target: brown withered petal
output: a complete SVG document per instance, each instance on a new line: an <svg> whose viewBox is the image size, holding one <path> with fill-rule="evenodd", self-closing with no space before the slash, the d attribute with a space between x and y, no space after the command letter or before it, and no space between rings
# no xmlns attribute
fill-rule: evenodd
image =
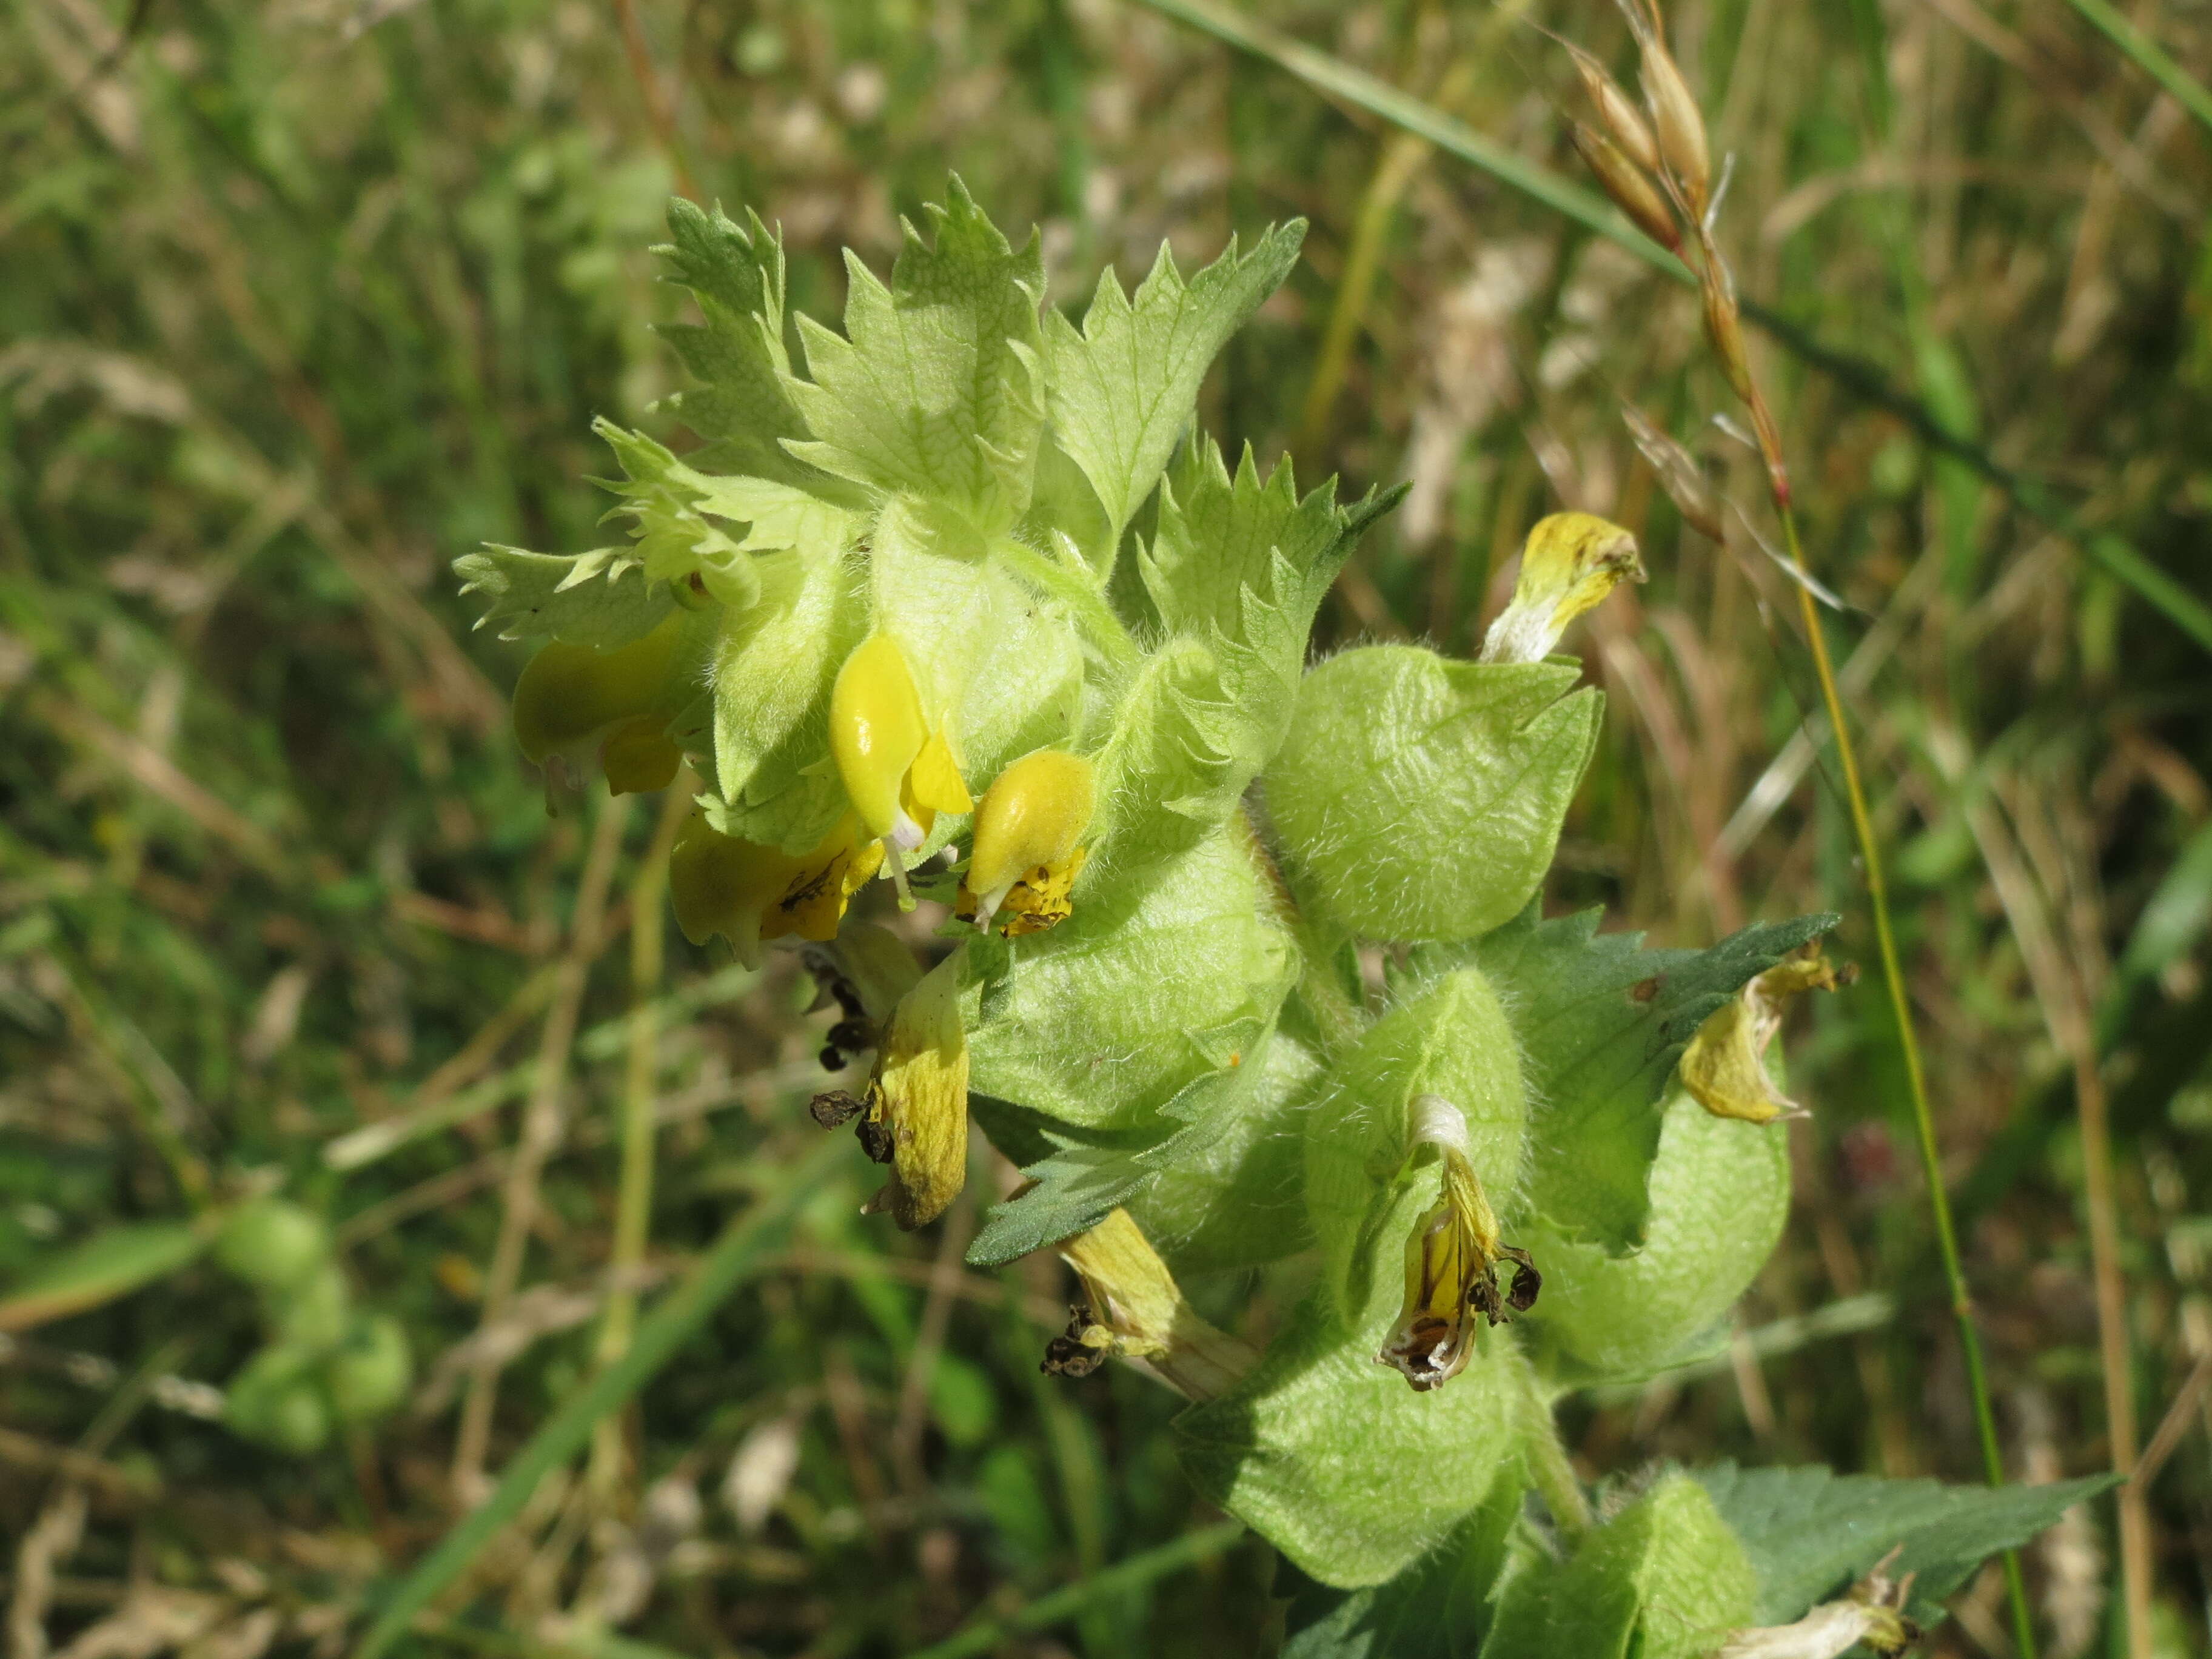
<svg viewBox="0 0 2212 1659"><path fill-rule="evenodd" d="M823 1129L834 1129L852 1120L865 1109L865 1101L846 1091L828 1091L815 1095L809 1104L809 1115Z"/></svg>

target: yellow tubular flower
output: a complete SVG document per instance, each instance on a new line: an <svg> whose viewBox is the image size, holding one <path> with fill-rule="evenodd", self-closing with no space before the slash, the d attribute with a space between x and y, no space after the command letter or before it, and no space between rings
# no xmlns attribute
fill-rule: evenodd
<svg viewBox="0 0 2212 1659"><path fill-rule="evenodd" d="M761 942L793 935L820 942L833 939L851 896L875 872L883 857L881 845L862 842L859 820L849 814L829 836L802 858L718 833L700 816L687 821L672 848L668 884L676 916L688 939L698 945L717 933L724 935L742 963L757 963Z"/></svg>
<svg viewBox="0 0 2212 1659"><path fill-rule="evenodd" d="M1462 1370L1471 1355L1479 1313L1494 1326L1511 1311L1522 1311L1534 1304L1541 1279L1527 1252L1500 1243L1498 1223L1468 1158L1465 1119L1456 1106L1436 1095L1421 1095L1411 1103L1413 1142L1437 1146L1443 1164L1440 1200L1418 1223L1406 1246L1406 1295L1397 1324L1376 1361L1398 1370L1417 1392L1437 1389ZM1511 1290L1501 1297L1496 1273L1501 1260L1515 1265Z"/></svg>
<svg viewBox="0 0 2212 1659"><path fill-rule="evenodd" d="M1763 1060L1780 1027L1783 1007L1790 999L1812 989L1834 990L1842 982L1834 969L1817 953L1781 963L1756 977L1702 1025L1685 1050L1678 1068L1683 1086L1710 1114L1764 1125L1784 1115L1803 1115L1803 1108L1776 1091Z"/></svg>
<svg viewBox="0 0 2212 1659"><path fill-rule="evenodd" d="M957 899L956 915L987 927L1003 905L1012 910L1004 932L1015 935L1046 930L1070 914L1069 890L1086 857L1079 843L1095 806L1094 768L1089 759L1063 750L1042 749L1012 763L992 784L976 809L971 860Z"/></svg>
<svg viewBox="0 0 2212 1659"><path fill-rule="evenodd" d="M910 853L927 837L937 811L966 812L974 807L942 727L931 731L907 660L895 640L878 633L856 648L842 668L833 689L830 714L831 752L846 791L869 836L886 841L895 854Z"/></svg>
<svg viewBox="0 0 2212 1659"><path fill-rule="evenodd" d="M667 688L678 630L673 618L633 643L606 651L556 640L544 645L526 665L515 686L513 721L519 744L531 763L543 765L553 753L573 754L605 736L610 789L615 793L660 788L673 778L681 754L665 735L665 724L650 712Z"/></svg>
<svg viewBox="0 0 2212 1659"><path fill-rule="evenodd" d="M1254 1367L1259 1356L1248 1344L1214 1328L1190 1308L1167 1268L1127 1210L1115 1208L1097 1225L1060 1243L1059 1252L1080 1277L1088 1304L1075 1310L1067 1331L1048 1345L1043 1368L1049 1375L1086 1376L1111 1354L1142 1360L1177 1390L1193 1400L1210 1400L1225 1392Z"/></svg>
<svg viewBox="0 0 2212 1659"><path fill-rule="evenodd" d="M964 952L957 950L919 981L893 1012L865 1098L866 1116L858 1127L862 1144L876 1161L890 1164L890 1179L865 1206L865 1212L890 1212L900 1228L911 1231L941 1215L964 1186L967 1163L969 1057L959 1002Z"/></svg>
<svg viewBox="0 0 2212 1659"><path fill-rule="evenodd" d="M1513 600L1488 630L1480 659L1482 663L1526 663L1540 661L1552 652L1569 623L1599 603L1623 580L1640 582L1645 579L1634 536L1625 529L1588 514L1565 513L1549 515L1534 526L1525 542Z"/></svg>

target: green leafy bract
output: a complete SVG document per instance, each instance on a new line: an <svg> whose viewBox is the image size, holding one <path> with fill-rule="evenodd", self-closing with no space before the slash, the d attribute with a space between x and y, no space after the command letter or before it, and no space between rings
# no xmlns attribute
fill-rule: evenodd
<svg viewBox="0 0 2212 1659"><path fill-rule="evenodd" d="M1516 1486L1528 1402L1518 1357L1503 1330L1480 1336L1466 1368L1446 1386L1424 1395L1375 1359L1395 1315L1395 1291L1369 1297L1379 1316L1348 1327L1318 1288L1299 1308L1253 1372L1229 1393L1187 1410L1175 1420L1184 1469L1203 1496L1262 1533L1308 1576L1337 1589L1358 1589L1387 1583L1439 1546L1504 1483ZM1387 1270L1395 1282L1400 1266L1394 1257Z"/></svg>
<svg viewBox="0 0 2212 1659"><path fill-rule="evenodd" d="M786 443L793 455L876 493L908 492L961 510L986 534L1011 528L1027 506L1042 421L1037 313L1044 289L1040 240L1035 234L1018 253L954 178L946 205L925 209L936 236L933 246L909 223L888 287L849 252L846 337L800 316L810 380L793 377L786 384L814 437Z"/></svg>
<svg viewBox="0 0 2212 1659"><path fill-rule="evenodd" d="M1385 1584L1347 1592L1311 1580L1285 1560L1279 1570L1275 1591L1291 1595L1281 1659L1460 1659L1474 1651L1491 1626L1492 1594L1509 1559L1509 1538L1522 1511L1522 1494L1517 1481L1498 1480L1486 1501L1434 1550Z"/></svg>
<svg viewBox="0 0 2212 1659"><path fill-rule="evenodd" d="M1267 804L1296 890L1317 916L1348 933L1393 941L1475 938L1510 920L1534 895L1549 866L1565 811L1595 744L1603 700L1594 689L1574 690L1580 668L1572 663L1481 664L1453 661L1417 647L1378 645L1341 653L1306 676L1287 737L1267 772Z"/></svg>
<svg viewBox="0 0 2212 1659"><path fill-rule="evenodd" d="M1221 830L1146 886L1098 896L1052 932L1017 940L979 941L969 949L980 988L970 1026L971 1087L1030 1115L1051 1156L1026 1171L1040 1186L997 1211L971 1250L971 1260L1006 1259L1018 1239L1030 1249L1093 1224L1171 1155L1220 1128L1262 1075L1266 1042L1295 969L1290 941L1261 905L1261 878L1239 844Z"/></svg>
<svg viewBox="0 0 2212 1659"><path fill-rule="evenodd" d="M1047 322L1048 407L1059 445L1087 477L1109 522L1104 544L1109 555L1188 426L1205 372L1221 347L1282 281L1295 263L1306 226L1297 220L1267 230L1241 256L1234 238L1220 258L1186 283L1165 244L1132 302L1111 270L1103 272L1080 331L1055 312Z"/></svg>
<svg viewBox="0 0 2212 1659"><path fill-rule="evenodd" d="M1483 1659L1705 1659L1732 1630L1751 1624L1758 1581L1749 1557L1697 1480L1673 1471L1583 1539L1565 1565L1520 1562L1504 1587L1496 1620L1480 1651Z"/></svg>
<svg viewBox="0 0 2212 1659"><path fill-rule="evenodd" d="M691 290L703 322L668 325L660 330L699 385L672 395L663 404L708 442L698 465L789 481L810 472L787 453L785 441L811 435L787 387L791 370L784 343L785 265L781 240L749 210L744 226L678 197L668 204L668 223L672 242L655 249L667 266L667 278Z"/></svg>
<svg viewBox="0 0 2212 1659"><path fill-rule="evenodd" d="M1207 440L1194 446L1162 489L1159 529L1139 565L1169 635L1130 676L1115 727L1101 751L1100 875L1123 877L1193 845L1239 808L1244 793L1282 744L1291 714L1314 612L1363 532L1401 498L1402 490L1373 494L1346 507L1335 504L1333 481L1299 498L1286 460L1262 482L1248 449L1232 478L1217 447Z"/></svg>
<svg viewBox="0 0 2212 1659"><path fill-rule="evenodd" d="M548 635L576 644L606 649L628 644L651 632L676 606L665 585L651 583L642 574L642 561L629 548L603 548L573 556L547 555L497 545L456 558L453 568L462 579L462 593L483 593L487 603L477 627L494 626L503 640Z"/></svg>
<svg viewBox="0 0 2212 1659"><path fill-rule="evenodd" d="M1528 1317L1547 1338L1558 1370L1574 1381L1633 1380L1662 1369L1721 1321L1769 1257L1788 1218L1790 1178L1786 1126L1719 1118L1678 1090L1668 1096L1646 1189L1650 1217L1642 1246L1620 1255L1591 1240L1570 1237L1537 1219L1519 1242L1533 1250L1545 1277L1542 1295Z"/></svg>

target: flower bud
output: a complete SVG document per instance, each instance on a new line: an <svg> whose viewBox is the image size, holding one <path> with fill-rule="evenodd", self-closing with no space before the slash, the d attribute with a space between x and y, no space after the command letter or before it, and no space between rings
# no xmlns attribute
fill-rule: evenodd
<svg viewBox="0 0 2212 1659"><path fill-rule="evenodd" d="M967 1163L969 1054L959 1003L964 956L957 949L900 1001L890 1021L865 1100L866 1115L857 1129L872 1158L890 1164L890 1179L865 1206L865 1212L890 1212L900 1228L911 1231L939 1216L964 1186Z"/></svg>
<svg viewBox="0 0 2212 1659"><path fill-rule="evenodd" d="M546 643L526 665L517 684L514 701L514 728L525 757L536 765L555 754L574 755L605 737L610 789L614 793L662 787L673 776L681 755L665 736L665 720L652 713L668 690L680 630L673 617L640 640L608 651L556 640Z"/></svg>
<svg viewBox="0 0 2212 1659"><path fill-rule="evenodd" d="M1651 113L1658 151L1693 222L1701 221L1711 197L1710 156L1703 117L1676 64L1655 30L1642 40L1640 81Z"/></svg>
<svg viewBox="0 0 2212 1659"><path fill-rule="evenodd" d="M1469 1159L1468 1125L1459 1108L1439 1096L1424 1093L1410 1102L1412 1145L1436 1146L1443 1169L1439 1201L1418 1223L1406 1246L1406 1290L1398 1323L1376 1360L1400 1370L1417 1393L1435 1389L1463 1370L1472 1352L1477 1313L1495 1326L1510 1311L1524 1311L1534 1304L1541 1280L1528 1252L1500 1243L1498 1223ZM1501 1296L1496 1270L1501 1260L1515 1264L1511 1289Z"/></svg>
<svg viewBox="0 0 2212 1659"><path fill-rule="evenodd" d="M830 749L842 783L870 836L889 839L896 853L910 852L926 839L937 811L966 812L973 806L942 728L932 732L904 653L890 636L878 633L855 648L839 672L830 699Z"/></svg>
<svg viewBox="0 0 2212 1659"><path fill-rule="evenodd" d="M1679 252L1682 244L1681 232L1671 208L1651 179L1604 137L1576 122L1571 128L1571 138L1585 162L1611 198L1642 232L1670 250Z"/></svg>
<svg viewBox="0 0 2212 1659"><path fill-rule="evenodd" d="M1783 1115L1803 1115L1803 1108L1777 1092L1765 1066L1764 1055L1779 1029L1783 1008L1789 1000L1810 989L1834 990L1844 981L1818 953L1784 963L1753 979L1738 995L1708 1018L1689 1042L1679 1064L1684 1089L1713 1115L1758 1123L1771 1122Z"/></svg>
<svg viewBox="0 0 2212 1659"><path fill-rule="evenodd" d="M1080 1278L1089 1303L1074 1310L1067 1332L1049 1343L1042 1368L1048 1375L1086 1376L1111 1354L1142 1361L1188 1398L1202 1401L1218 1397L1252 1370L1258 1356L1247 1344L1216 1328L1191 1310L1167 1268L1127 1210L1116 1207L1096 1226L1062 1243L1059 1253Z"/></svg>
<svg viewBox="0 0 2212 1659"><path fill-rule="evenodd" d="M1635 538L1625 529L1588 514L1563 513L1547 516L1532 528L1525 543L1513 599L1489 629L1480 659L1482 663L1524 663L1540 661L1549 654L1571 622L1603 599L1621 580L1644 580Z"/></svg>
<svg viewBox="0 0 2212 1659"><path fill-rule="evenodd" d="M1089 759L1062 750L1039 750L1012 764L994 781L976 809L971 860L957 899L956 914L986 927L1003 905L1013 911L1004 929L1009 936L1043 931L1070 914L1069 890L1086 856L1079 842L1095 808L1095 769Z"/></svg>
<svg viewBox="0 0 2212 1659"><path fill-rule="evenodd" d="M694 945L721 933L742 963L757 963L761 942L793 935L823 942L834 937L851 896L875 872L884 858L880 843L863 842L858 821L850 815L811 852L797 859L774 848L720 835L700 815L687 820L672 848L668 878L671 899L679 926Z"/></svg>

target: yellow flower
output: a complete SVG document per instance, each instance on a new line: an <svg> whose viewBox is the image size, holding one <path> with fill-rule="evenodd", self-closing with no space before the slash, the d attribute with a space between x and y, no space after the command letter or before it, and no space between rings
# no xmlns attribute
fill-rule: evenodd
<svg viewBox="0 0 2212 1659"><path fill-rule="evenodd" d="M944 726L930 727L906 657L891 637L878 633L855 648L841 670L832 691L830 716L831 752L845 790L869 836L884 842L895 875L902 870L902 858L924 843L939 811L968 812L974 804L961 777Z"/></svg>
<svg viewBox="0 0 2212 1659"><path fill-rule="evenodd" d="M1249 1345L1211 1325L1189 1307L1168 1269L1126 1210L1117 1207L1096 1226L1060 1243L1060 1253L1078 1274L1088 1301L1073 1310L1066 1333L1048 1343L1042 1369L1048 1374L1080 1377L1091 1373L1109 1354L1143 1361L1178 1391L1194 1400L1212 1399L1224 1393L1254 1367L1259 1356Z"/></svg>
<svg viewBox="0 0 2212 1659"><path fill-rule="evenodd" d="M1439 1201L1419 1221L1406 1246L1406 1292L1398 1322L1376 1361L1399 1370L1416 1391L1432 1390L1458 1374L1471 1356L1478 1313L1494 1326L1510 1310L1522 1311L1534 1304L1541 1280L1527 1251L1501 1244L1496 1218L1468 1158L1466 1121L1457 1107L1437 1095L1421 1095L1411 1103L1413 1144L1436 1146L1443 1165ZM1515 1264L1511 1289L1502 1297L1496 1275L1501 1260Z"/></svg>
<svg viewBox="0 0 2212 1659"><path fill-rule="evenodd" d="M516 685L513 721L520 745L532 763L543 765L551 755L578 756L600 740L611 793L643 792L665 787L673 778L683 757L665 734L666 719L653 713L667 691L680 625L673 617L637 641L607 651L556 640L544 645L526 666Z"/></svg>
<svg viewBox="0 0 2212 1659"><path fill-rule="evenodd" d="M1004 932L1017 935L1048 929L1070 914L1069 891L1087 854L1079 842L1091 817L1095 803L1094 769L1090 760L1062 750L1040 750L1012 764L992 783L975 811L972 857L955 906L957 915L987 927L1002 907L1011 912Z"/></svg>
<svg viewBox="0 0 2212 1659"><path fill-rule="evenodd" d="M1550 653L1570 623L1602 600L1621 580L1641 581L1645 579L1634 535L1615 525L1585 513L1562 513L1546 517L1532 528L1525 542L1513 600L1488 630L1480 659L1483 663L1527 663L1540 661Z"/></svg>
<svg viewBox="0 0 2212 1659"><path fill-rule="evenodd" d="M957 949L902 999L892 1013L865 1097L859 1138L874 1160L890 1165L890 1179L866 1205L865 1212L890 1212L900 1228L911 1231L939 1216L963 1187L967 1164L969 1057L959 1002L964 953ZM817 1102L817 1120L825 1116Z"/></svg>
<svg viewBox="0 0 2212 1659"><path fill-rule="evenodd" d="M856 816L850 814L809 854L795 858L772 848L721 835L696 815L681 829L670 854L669 888L676 916L687 938L696 945L719 932L742 962L756 963L761 942L793 935L815 942L833 939L852 895L875 872L883 858L881 844L865 841Z"/></svg>
<svg viewBox="0 0 2212 1659"><path fill-rule="evenodd" d="M1843 981L1826 959L1816 953L1779 964L1753 979L1739 994L1706 1020L1685 1049L1678 1068L1683 1086L1710 1114L1763 1125L1787 1114L1802 1115L1803 1108L1776 1091L1763 1058L1779 1029L1783 1007L1789 1000L1810 989L1834 990Z"/></svg>

